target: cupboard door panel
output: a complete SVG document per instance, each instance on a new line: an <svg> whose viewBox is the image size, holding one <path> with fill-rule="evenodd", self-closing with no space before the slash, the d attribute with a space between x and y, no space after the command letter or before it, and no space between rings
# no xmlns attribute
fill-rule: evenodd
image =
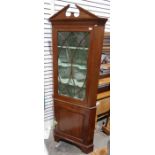
<svg viewBox="0 0 155 155"><path fill-rule="evenodd" d="M86 129L87 121L88 123L89 113L87 111L80 108L76 108L75 106L59 102L55 102L55 118L57 122L56 128L55 128L57 132L61 133L62 135L78 141L81 142L85 141L84 140L84 132ZM87 117L86 115L87 113Z"/></svg>
<svg viewBox="0 0 155 155"><path fill-rule="evenodd" d="M55 109L54 108L55 115L55 119L57 123L56 127L55 128L55 132L58 136L59 135L65 139L69 139L85 144L92 144L93 140L94 129L95 123L95 116L96 108L92 109L88 109L74 105L68 104L64 102L58 101L54 101L54 105Z"/></svg>
<svg viewBox="0 0 155 155"><path fill-rule="evenodd" d="M74 113L74 112L63 109L61 109L61 112L59 114L59 124L58 124L60 131L61 131L67 134L77 138L82 139L82 127L84 119L83 115L82 115L78 113Z"/></svg>

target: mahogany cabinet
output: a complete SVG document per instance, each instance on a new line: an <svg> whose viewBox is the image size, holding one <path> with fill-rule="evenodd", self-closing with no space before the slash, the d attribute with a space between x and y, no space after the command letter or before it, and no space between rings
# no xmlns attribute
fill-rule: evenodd
<svg viewBox="0 0 155 155"><path fill-rule="evenodd" d="M54 137L56 141L62 140L70 142L80 147L83 152L88 153L93 151L93 141L95 124L96 106L96 102L97 92L100 64L101 54L103 45L104 31L105 24L107 20L106 18L100 18L82 8L77 5L76 6L79 11L79 15L77 18L72 12L70 16L66 16L66 12L70 6L68 5L54 15L49 19L52 25L52 34L53 42L52 40L53 52L53 64L54 94L53 96L54 100L54 107L55 121L56 123L54 131Z"/></svg>

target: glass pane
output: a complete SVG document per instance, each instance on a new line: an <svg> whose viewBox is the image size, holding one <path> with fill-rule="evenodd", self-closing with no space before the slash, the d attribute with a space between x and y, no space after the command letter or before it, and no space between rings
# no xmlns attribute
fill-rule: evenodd
<svg viewBox="0 0 155 155"><path fill-rule="evenodd" d="M58 32L58 91L59 95L61 95L70 97L82 100L85 98L86 92L86 85L87 65L88 52L89 42L89 32Z"/></svg>

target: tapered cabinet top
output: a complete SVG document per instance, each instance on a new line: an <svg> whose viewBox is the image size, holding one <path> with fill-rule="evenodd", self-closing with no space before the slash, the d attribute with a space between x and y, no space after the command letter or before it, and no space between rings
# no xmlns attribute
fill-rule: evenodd
<svg viewBox="0 0 155 155"><path fill-rule="evenodd" d="M49 21L53 24L58 24L63 23L64 25L64 22L68 24L69 23L74 22L72 23L78 22L76 23L84 22L88 22L86 23L90 22L93 23L91 22L95 23L105 25L105 24L107 20L107 18L101 18L93 14L88 11L77 5L76 6L79 11L79 16L76 17L74 13L72 11L70 15L71 16L66 16L66 13L70 6L71 5L68 5L66 6L58 12L51 17L50 16Z"/></svg>

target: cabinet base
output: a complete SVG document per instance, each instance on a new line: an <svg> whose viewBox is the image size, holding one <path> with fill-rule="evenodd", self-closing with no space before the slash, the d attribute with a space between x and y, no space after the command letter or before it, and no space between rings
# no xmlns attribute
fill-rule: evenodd
<svg viewBox="0 0 155 155"><path fill-rule="evenodd" d="M54 140L57 142L62 141L60 140L64 141L69 142L73 144L74 144L80 148L83 152L89 154L87 153L93 152L94 145L93 144L89 145L85 145L83 144L72 140L61 136L56 134L54 134Z"/></svg>

